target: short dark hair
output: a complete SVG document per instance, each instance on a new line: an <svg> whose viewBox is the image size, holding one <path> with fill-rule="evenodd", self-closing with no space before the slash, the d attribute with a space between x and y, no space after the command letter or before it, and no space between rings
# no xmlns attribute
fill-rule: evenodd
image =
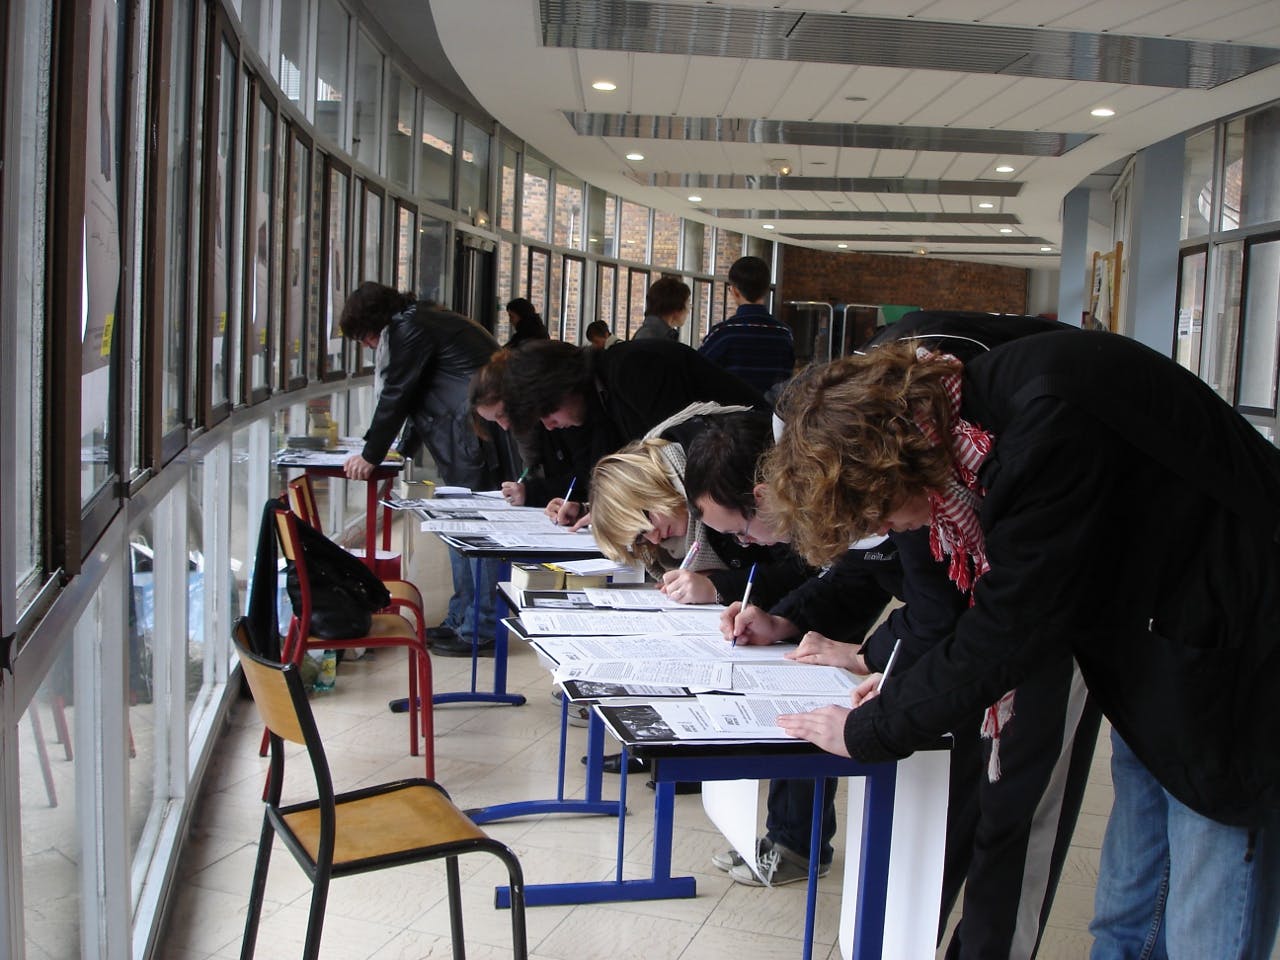
<svg viewBox="0 0 1280 960"><path fill-rule="evenodd" d="M591 348L575 346L561 340L534 340L523 345L508 357L502 391L502 398L506 414L516 429L522 432L531 428L544 416L560 408L571 394L586 396L591 386Z"/></svg>
<svg viewBox="0 0 1280 960"><path fill-rule="evenodd" d="M541 322L541 318L531 301L525 298L514 298L507 303L505 309L507 311L515 314L518 320L527 320L531 319Z"/></svg>
<svg viewBox="0 0 1280 960"><path fill-rule="evenodd" d="M753 256L745 256L734 262L728 271L728 280L731 286L735 287L743 298L753 303L762 300L769 289L771 280L769 265L763 259Z"/></svg>
<svg viewBox="0 0 1280 960"><path fill-rule="evenodd" d="M690 299L691 293L690 287L676 276L662 276L651 284L646 293L646 314L665 317L678 312L684 308Z"/></svg>
<svg viewBox="0 0 1280 960"><path fill-rule="evenodd" d="M403 311L416 302L416 298L410 293L397 291L392 287L372 281L365 281L351 294L344 305L339 323L340 330L344 336L354 340L362 340L367 336L381 333L389 324L393 316Z"/></svg>
<svg viewBox="0 0 1280 960"><path fill-rule="evenodd" d="M595 337L601 337L606 338L611 335L611 328L603 320L596 320L588 324L584 332L585 336L589 341Z"/></svg>
<svg viewBox="0 0 1280 960"><path fill-rule="evenodd" d="M748 518L755 512L754 487L758 477L757 463L773 443L771 419L757 411L750 411L707 416L705 428L687 445L684 482L691 513L697 519L702 514L695 502L704 496L725 508L738 509Z"/></svg>

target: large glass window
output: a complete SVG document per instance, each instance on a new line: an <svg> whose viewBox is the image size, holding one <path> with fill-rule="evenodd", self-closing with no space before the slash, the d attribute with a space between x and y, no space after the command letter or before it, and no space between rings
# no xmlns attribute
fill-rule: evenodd
<svg viewBox="0 0 1280 960"><path fill-rule="evenodd" d="M556 176L555 195L554 230L553 243L578 250L583 249L583 206L584 188L583 181L563 171L558 171Z"/></svg>
<svg viewBox="0 0 1280 960"><path fill-rule="evenodd" d="M323 373L326 379L342 374L344 368L344 344L339 324L342 309L350 291L348 280L348 196L350 177L345 168L330 159L326 182L324 248L322 269L324 276L323 308L322 317L325 343Z"/></svg>
<svg viewBox="0 0 1280 960"><path fill-rule="evenodd" d="M587 251L606 257L617 257L617 198L596 187L587 185Z"/></svg>
<svg viewBox="0 0 1280 960"><path fill-rule="evenodd" d="M394 284L397 290L408 291L413 289L413 270L416 259L417 215L414 209L397 202L396 207L396 230L394 240L393 260L395 273Z"/></svg>
<svg viewBox="0 0 1280 960"><path fill-rule="evenodd" d="M1180 239L1207 235L1210 231L1212 219L1215 131L1212 127L1185 140Z"/></svg>
<svg viewBox="0 0 1280 960"><path fill-rule="evenodd" d="M237 55L224 35L219 35L209 104L216 102L216 120L212 153L208 167L206 228L211 238L205 252L208 278L204 338L208 345L209 361L201 366L206 379L204 398L208 411L207 422L214 422L224 415L232 400L231 387L234 361L239 353L231 348L236 340L235 319L232 314L236 298L233 283L234 260L240 247L240 231L236 229L233 166L235 156Z"/></svg>
<svg viewBox="0 0 1280 960"><path fill-rule="evenodd" d="M81 958L81 868L84 839L80 825L89 818L79 816L73 731L82 727L76 723L76 708L73 644L67 643L19 722L18 741L20 752L22 872L26 955L65 958Z"/></svg>
<svg viewBox="0 0 1280 960"><path fill-rule="evenodd" d="M623 200L620 204L621 209L619 227L620 245L618 254L621 259L638 262L648 262L648 250L650 211L648 207Z"/></svg>
<svg viewBox="0 0 1280 960"><path fill-rule="evenodd" d="M526 239L548 240L549 236L550 174L550 165L526 154L524 160L524 168L522 184L521 232Z"/></svg>
<svg viewBox="0 0 1280 960"><path fill-rule="evenodd" d="M304 355L305 320L307 313L308 272L311 268L309 223L310 201L310 146L296 130L290 137L285 188L285 222L287 234L285 239L284 290L284 339L282 353L284 360L284 385L289 388L301 386L305 382Z"/></svg>
<svg viewBox="0 0 1280 960"><path fill-rule="evenodd" d="M693 273L700 272L703 261L704 240L706 235L707 229L703 223L685 219L683 223L683 244L681 260L682 270Z"/></svg>
<svg viewBox="0 0 1280 960"><path fill-rule="evenodd" d="M616 265L603 263L597 265L596 299L597 303L595 319L602 321L614 331L616 315L617 275L618 269Z"/></svg>
<svg viewBox="0 0 1280 960"><path fill-rule="evenodd" d="M716 229L716 250L714 268L714 274L719 278L726 278L729 270L733 263L743 255L743 234L723 229Z"/></svg>
<svg viewBox="0 0 1280 960"><path fill-rule="evenodd" d="M583 289L583 282L585 271L585 261L575 257L564 257L561 326L561 338L570 343L580 343Z"/></svg>
<svg viewBox="0 0 1280 960"><path fill-rule="evenodd" d="M1240 317L1243 244L1238 241L1214 247L1215 260L1213 275L1214 324L1212 337L1206 346L1210 347L1202 373L1211 387L1228 403L1235 403L1235 381Z"/></svg>
<svg viewBox="0 0 1280 960"><path fill-rule="evenodd" d="M666 268L678 268L679 264L681 218L674 214L655 210L653 216L652 250L650 260L653 265Z"/></svg>
<svg viewBox="0 0 1280 960"><path fill-rule="evenodd" d="M550 258L549 251L536 248L526 248L526 296L543 317L552 317L548 309Z"/></svg>
<svg viewBox="0 0 1280 960"><path fill-rule="evenodd" d="M625 339L630 339L634 332L642 324L645 312L645 303L647 290L650 280L650 274L648 270L632 268L628 270L627 300L624 318L626 328L620 333L615 327L615 332Z"/></svg>
<svg viewBox="0 0 1280 960"><path fill-rule="evenodd" d="M422 101L418 181L418 194L438 204L449 206L452 200L452 164L455 136L455 114L424 95Z"/></svg>
<svg viewBox="0 0 1280 960"><path fill-rule="evenodd" d="M308 58L308 0L280 0L280 36L279 83L285 97L296 104L302 104L302 93Z"/></svg>
<svg viewBox="0 0 1280 960"><path fill-rule="evenodd" d="M1180 262L1177 321L1175 347L1175 360L1194 374L1199 375L1201 362L1201 344L1207 257L1207 251L1204 247L1183 252Z"/></svg>
<svg viewBox="0 0 1280 960"><path fill-rule="evenodd" d="M359 281L382 281L382 224L384 195L381 190L367 183L363 183L363 190L360 263L361 267Z"/></svg>
<svg viewBox="0 0 1280 960"><path fill-rule="evenodd" d="M193 8L185 3L173 7L173 30L170 43L167 133L166 194L164 198L166 220L163 256L165 264L165 297L161 338L161 434L167 435L182 428L186 417L187 332L189 327L189 287L190 198L195 187L190 176L192 47Z"/></svg>
<svg viewBox="0 0 1280 960"><path fill-rule="evenodd" d="M1277 357L1277 312L1280 302L1280 238L1250 243L1247 248L1246 291L1241 358L1239 405L1259 413L1273 413L1276 407Z"/></svg>
<svg viewBox="0 0 1280 960"><path fill-rule="evenodd" d="M260 400L268 391L273 342L273 297L271 264L273 258L275 222L275 115L273 103L258 98L253 133L253 148L246 171L246 219L248 226L245 243L246 282L245 317L247 372L247 396Z"/></svg>
<svg viewBox="0 0 1280 960"><path fill-rule="evenodd" d="M386 144L386 174L389 179L407 189L411 187L412 157L415 111L415 87L399 68L389 62L387 71L386 116L385 130Z"/></svg>
<svg viewBox="0 0 1280 960"><path fill-rule="evenodd" d="M490 137L488 132L464 120L462 127L462 140L460 153L458 209L469 217L474 217L479 211L487 211L489 195Z"/></svg>
<svg viewBox="0 0 1280 960"><path fill-rule="evenodd" d="M148 817L155 805L157 786L157 745L154 694L157 597L168 584L164 582L165 567L171 565L174 558L158 548L153 512L129 535L127 615L127 652L129 764L128 791L128 846L130 862L134 862Z"/></svg>
<svg viewBox="0 0 1280 960"><path fill-rule="evenodd" d="M1227 230L1280 220L1280 182L1275 173L1275 157L1280 148L1280 106L1274 106L1236 119L1226 125L1222 209L1220 229Z"/></svg>
<svg viewBox="0 0 1280 960"><path fill-rule="evenodd" d="M444 221L423 214L420 218L419 235L419 258L418 285L420 298L443 303L445 299L445 280L447 275L448 253L448 224Z"/></svg>
<svg viewBox="0 0 1280 960"><path fill-rule="evenodd" d="M86 505L114 474L112 459L119 443L112 418L113 379L119 375L122 338L117 320L120 316L122 166L120 157L123 117L119 67L121 26L125 8L114 3L98 2L91 5L91 35L95 41L89 44L89 101L93 106L86 110L85 147L84 277L81 328L81 503Z"/></svg>
<svg viewBox="0 0 1280 960"><path fill-rule="evenodd" d="M504 143L501 146L501 172L499 181L498 226L503 230L516 231L515 219L517 184L518 152L511 146Z"/></svg>
<svg viewBox="0 0 1280 960"><path fill-rule="evenodd" d="M375 171L379 169L381 141L379 131L379 121L381 110L383 55L363 31L357 31L356 62L354 92L352 142L352 152L358 161Z"/></svg>
<svg viewBox="0 0 1280 960"><path fill-rule="evenodd" d="M348 48L349 16L337 0L319 0L317 27L316 73L316 89L314 121L317 131L337 144L346 146L346 119L345 100Z"/></svg>

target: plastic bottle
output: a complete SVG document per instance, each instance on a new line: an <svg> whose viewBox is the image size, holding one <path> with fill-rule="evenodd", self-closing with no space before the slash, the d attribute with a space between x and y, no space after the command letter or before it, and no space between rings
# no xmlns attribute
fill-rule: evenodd
<svg viewBox="0 0 1280 960"><path fill-rule="evenodd" d="M319 692L325 692L332 691L336 684L337 655L335 650L326 650L321 661L319 674L314 685L314 691Z"/></svg>

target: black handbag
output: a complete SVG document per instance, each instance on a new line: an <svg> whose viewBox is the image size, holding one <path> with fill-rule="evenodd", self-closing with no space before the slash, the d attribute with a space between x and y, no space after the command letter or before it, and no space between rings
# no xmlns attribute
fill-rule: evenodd
<svg viewBox="0 0 1280 960"><path fill-rule="evenodd" d="M373 613L390 605L390 595L385 586L363 562L305 523L297 523L300 545L308 573L311 590L310 635L323 638L344 639L366 636L371 628ZM286 567L286 587L296 616L301 613L301 595L295 565L290 561Z"/></svg>

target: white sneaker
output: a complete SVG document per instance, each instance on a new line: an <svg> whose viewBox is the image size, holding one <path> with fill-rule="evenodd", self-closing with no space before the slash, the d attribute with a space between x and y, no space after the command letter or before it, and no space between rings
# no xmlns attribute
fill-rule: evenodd
<svg viewBox="0 0 1280 960"><path fill-rule="evenodd" d="M780 845L774 844L767 839L761 839L759 848L758 857L759 876L744 862L728 871L729 877L739 884L758 887L774 887L808 880L809 864L807 858L800 857ZM820 879L830 872L830 864L820 864L817 874Z"/></svg>

